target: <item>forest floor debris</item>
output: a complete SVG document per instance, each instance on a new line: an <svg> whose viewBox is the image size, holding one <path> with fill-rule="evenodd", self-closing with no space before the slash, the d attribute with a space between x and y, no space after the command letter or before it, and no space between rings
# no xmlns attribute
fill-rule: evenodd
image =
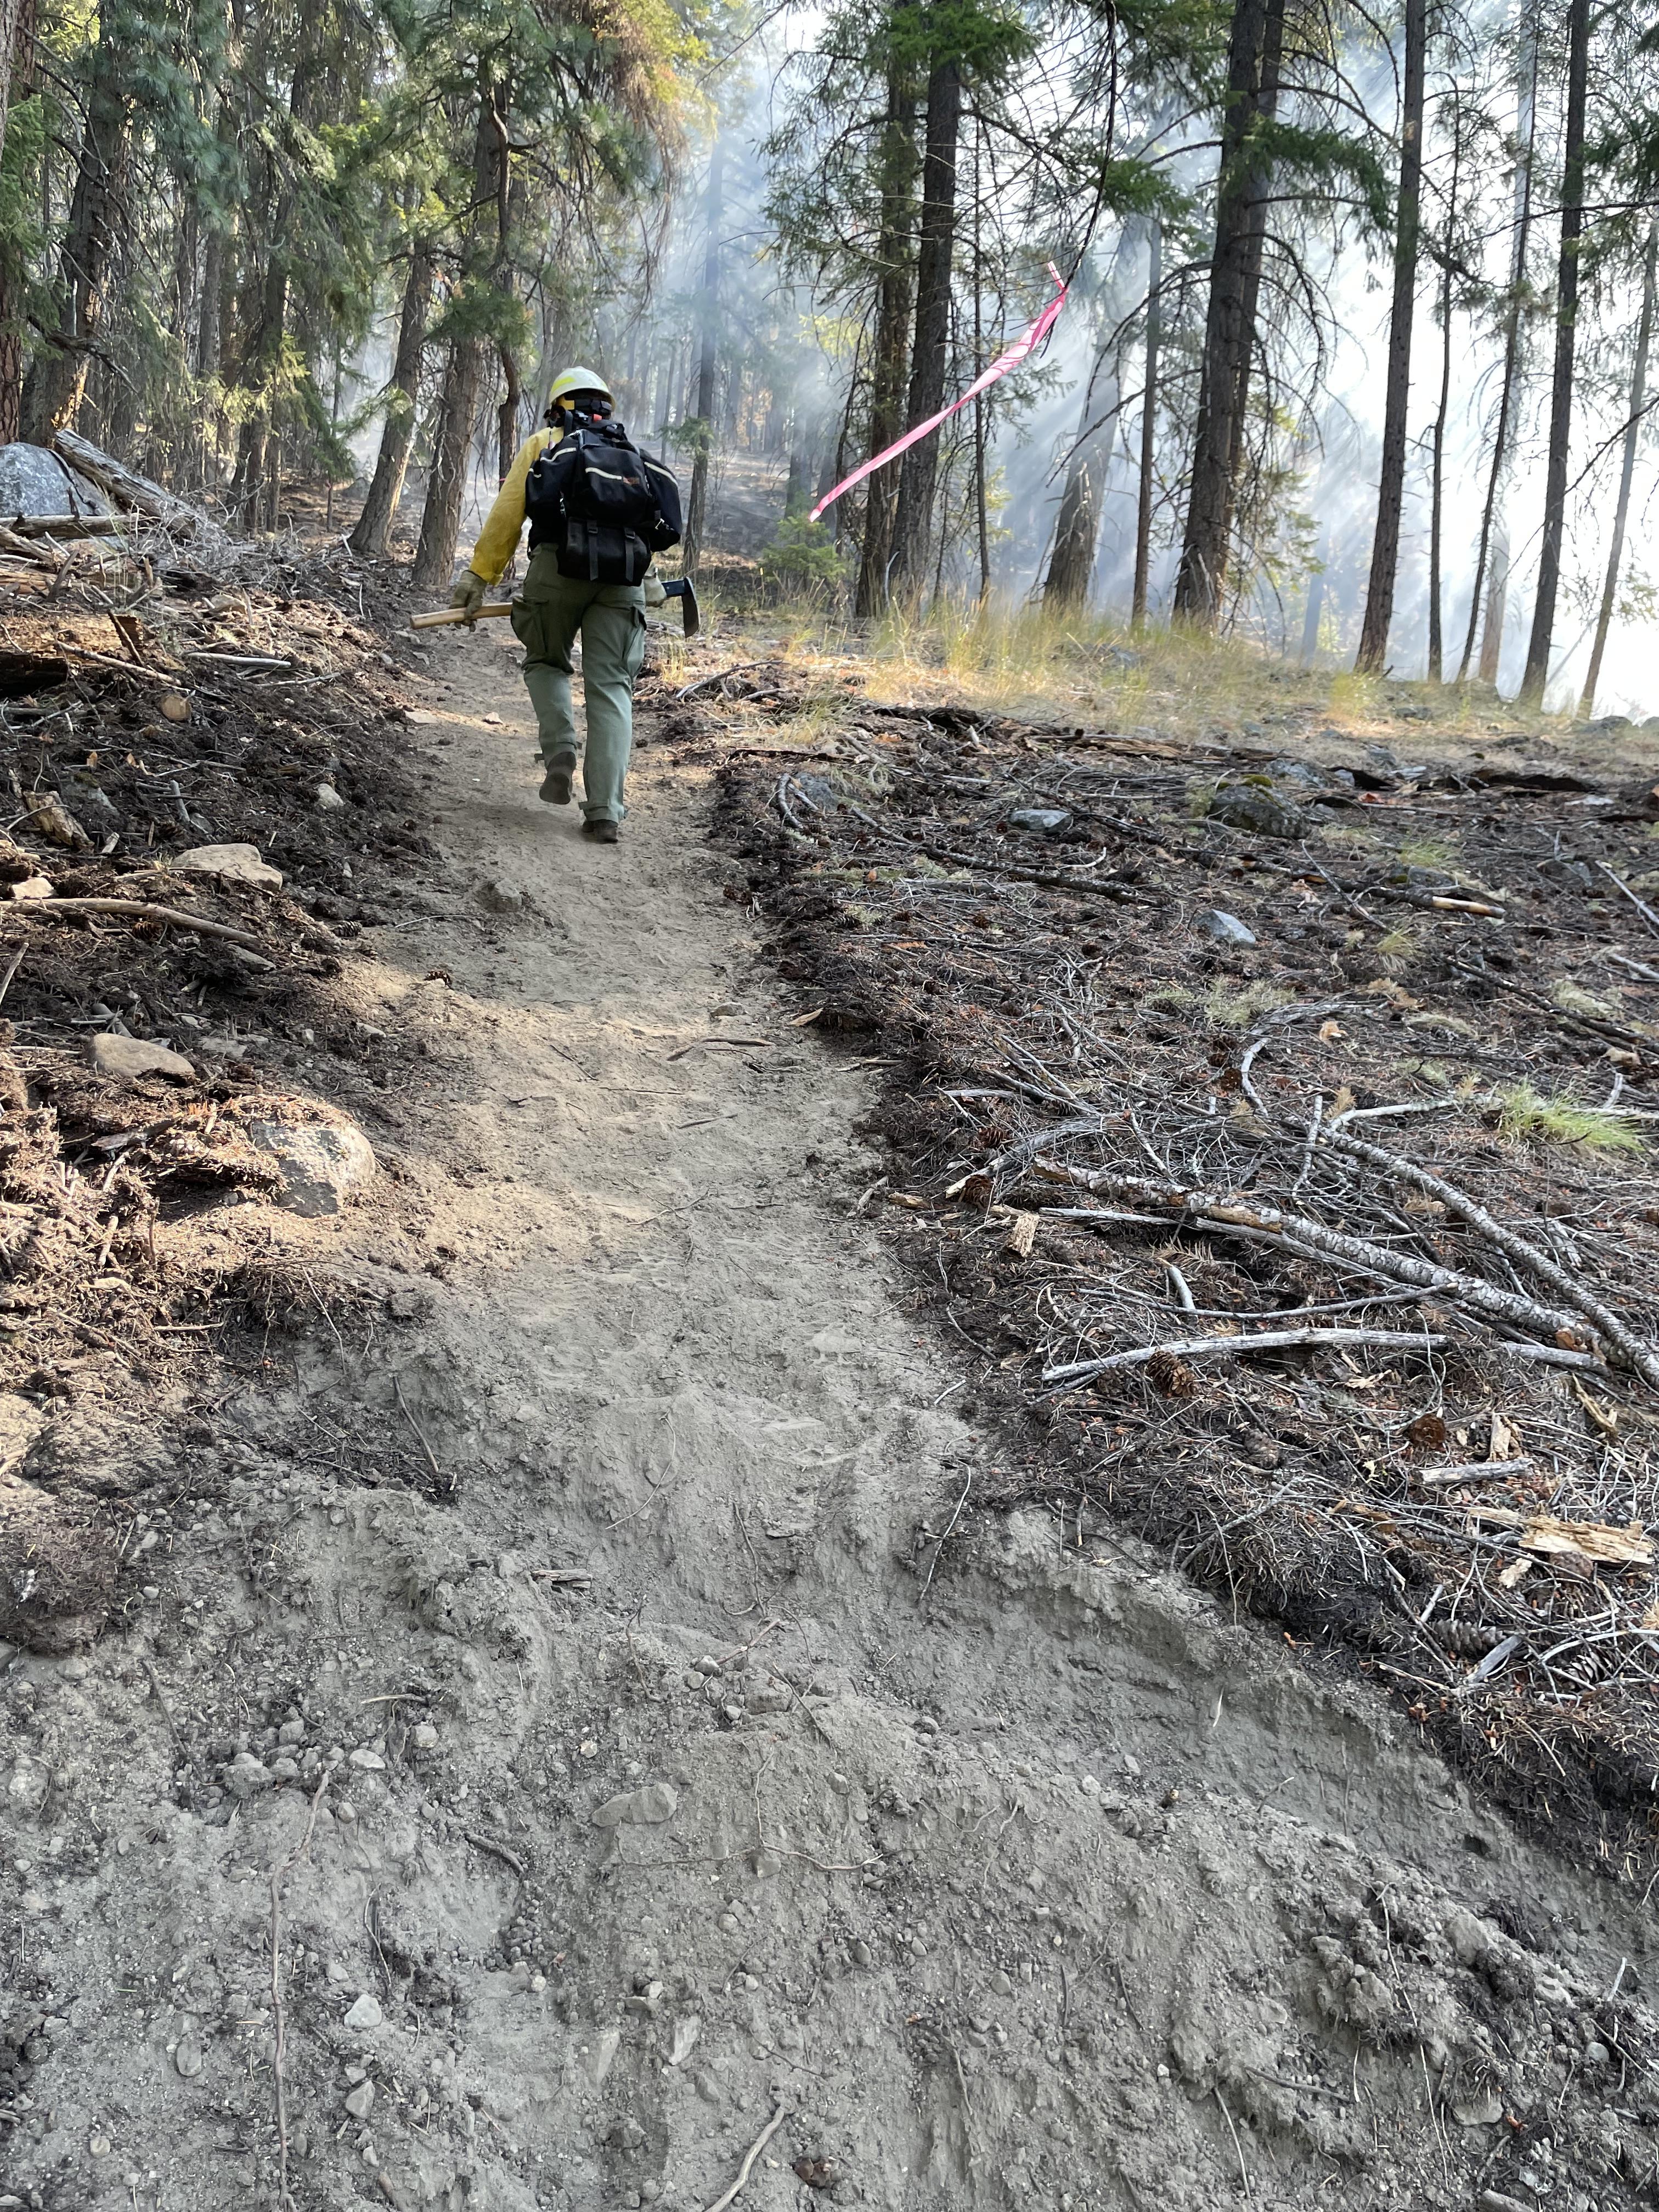
<svg viewBox="0 0 1659 2212"><path fill-rule="evenodd" d="M1376 735L1389 696L1374 690L1367 737L1317 726L1317 678L1272 747L1218 730L1045 725L967 700L872 705L837 659L827 680L749 664L719 684L736 756L725 783L772 955L836 1029L892 1060L879 1126L895 1146L890 1187L873 1194L976 1364L972 1397L1013 1421L1027 1445L980 1517L1017 1498L1045 1499L1079 1544L1121 1517L1239 1604L1348 1648L1504 1803L1590 1842L1644 1880L1655 1846L1649 1787L1659 1749L1659 1595L1641 1524L1650 1517L1659 1338L1659 1187L1650 1150L1659 1061L1659 807L1650 733L1517 730L1504 710L1412 723L1407 758ZM811 765L759 758L768 723L810 721ZM1263 668L1261 690L1292 687L1295 675Z"/></svg>
<svg viewBox="0 0 1659 2212"><path fill-rule="evenodd" d="M297 1226L369 1191L377 1146L394 1143L410 1066L430 1077L431 1038L369 1021L343 974L343 957L364 930L391 919L379 900L420 909L448 888L420 822L419 791L387 736L407 722L410 653L393 653L398 603L375 593L374 574L335 555L292 560L250 551L242 573L155 576L126 550L94 541L42 579L0 585L0 765L12 797L0 838L0 1081L4 1086L0 1389L42 1398L190 1399L194 1380L240 1358L258 1366L273 1322L337 1294ZM7 1521L5 1557L32 1555L54 1516L62 1533L52 1570L0 1591L0 1638L55 1648L87 1615L85 1579L67 1564L88 1501L122 1487L101 1454L24 1468L47 1485ZM222 1236L225 1206L275 1200L290 1220L258 1256ZM201 1229L157 1253L160 1223ZM392 882L387 871L413 862L423 888Z"/></svg>
<svg viewBox="0 0 1659 2212"><path fill-rule="evenodd" d="M294 2203L605 2212L649 2204L894 2207L1209 2212L1228 2202L1460 2212L1484 2192L1564 2212L1619 2212L1650 2200L1659 2116L1648 1928L1620 1861L1536 1848L1447 1771L1401 1710L1171 1572L1101 1498L1056 1518L963 1330L1001 1327L988 1302L927 1314L944 1208L866 1118L892 1042L833 1039L851 987L783 985L757 957L778 890L776 781L880 757L823 714L789 762L766 709L672 693L752 650L717 632L710 650L664 656L621 848L599 856L543 806L506 641L447 639L409 715L362 737L428 845L373 853L373 800L303 866L287 840L317 835L307 779L246 780L248 810L155 829L174 903L252 936L273 966L206 979L201 933L94 912L21 943L92 954L28 1000L8 1127L70 1068L37 1183L54 1306L100 1343L27 1310L54 1365L0 1387L0 1481L58 1510L26 1564L66 1572L53 1649L0 1653L0 2191L24 2204L191 2212ZM1629 1514L1516 1499L1513 1474L1554 1447L1523 1407L1423 1456L1459 1510L1546 1572L1578 1546L1609 1583L1631 1572ZM84 1064L101 963L141 963L136 1042L205 1060L184 1012L269 1029L281 1051L203 1081L108 1088ZM1186 1290L1133 1347L1200 1336L1237 1288L1145 1209L1045 1182L978 1213L1010 1274L1049 1258L1056 1198L1154 1220ZM257 1133L355 1133L380 1157L375 1182L331 1215L283 1207ZM693 751L753 782L763 900L696 834L714 776ZM1006 1140L1085 1174L1099 1165L1023 1065L999 1074ZM1358 1346L1352 1395L1415 1357L1418 1317L1364 1281L1303 1328L1410 1335L1413 1351ZM119 1218L109 1243L138 1311L96 1305L111 1208L92 1213L109 1144L155 1237L155 1283ZM1104 1316L1063 1329L1049 1310L1009 1376L1109 1352ZM178 866L204 842L256 845L283 890ZM1560 1370L1625 1436L1638 1385L1601 1364ZM1138 1411L1140 1368L1058 1399ZM1224 1103L1280 1100L1265 1044ZM1293 1210L1317 1210L1336 1157L1319 1151ZM184 1170L222 1147L238 1178L188 1185ZM317 1039L280 1030L293 974ZM1079 939L1117 915L1063 893ZM49 879L65 863L21 822L20 842ZM942 849L981 851L980 829L943 819ZM202 1301L179 1322L150 1310L161 1291ZM1452 1301L1427 1336L1470 1334ZM1228 884L1266 946L1273 923Z"/></svg>

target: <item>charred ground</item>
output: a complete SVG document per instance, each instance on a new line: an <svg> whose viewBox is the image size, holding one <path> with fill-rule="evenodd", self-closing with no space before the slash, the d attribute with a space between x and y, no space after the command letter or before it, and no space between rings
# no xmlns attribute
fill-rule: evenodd
<svg viewBox="0 0 1659 2212"><path fill-rule="evenodd" d="M746 758L726 770L727 818L773 957L821 1024L887 1057L879 1130L895 1164L864 1202L884 1212L927 1306L974 1364L967 1402L1005 1424L1001 1494L965 1498L937 1570L998 1510L1041 1498L1079 1551L1133 1527L1233 1602L1273 1618L1310 1662L1371 1673L1500 1802L1628 1878L1648 1879L1658 1716L1651 1551L1641 1527L1651 1474L1650 1364L1659 1297L1659 1213L1649 1152L1659 969L1648 888L1659 805L1639 736L1592 730L1562 745L1498 714L1440 729L1380 714L1363 738L1287 709L1275 744L1027 722L969 706L886 707L838 690L821 702L816 743L798 760ZM803 707L784 670L736 677L751 725ZM1340 1341L1246 1349L1253 1332L1352 1331Z"/></svg>

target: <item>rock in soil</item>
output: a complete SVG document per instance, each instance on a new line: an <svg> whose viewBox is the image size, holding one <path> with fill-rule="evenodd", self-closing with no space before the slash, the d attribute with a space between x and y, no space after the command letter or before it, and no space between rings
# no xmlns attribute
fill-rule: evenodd
<svg viewBox="0 0 1659 2212"><path fill-rule="evenodd" d="M270 891L281 890L284 879L281 872L263 860L257 847L250 843L234 842L194 847L170 859L167 866L180 872L204 874Z"/></svg>
<svg viewBox="0 0 1659 2212"><path fill-rule="evenodd" d="M93 1067L100 1074L116 1080L134 1081L155 1073L179 1081L194 1080L196 1071L189 1059L157 1042L112 1032L98 1034L91 1040L89 1052Z"/></svg>
<svg viewBox="0 0 1659 2212"><path fill-rule="evenodd" d="M249 1142L272 1158L281 1177L280 1204L289 1212L308 1218L337 1213L349 1199L362 1193L373 1178L376 1165L374 1150L361 1131L343 1114L325 1118L319 1118L303 1123L274 1120L250 1120L246 1128Z"/></svg>
<svg viewBox="0 0 1659 2212"><path fill-rule="evenodd" d="M1242 920L1224 910L1212 909L1198 916L1198 927L1217 942L1240 947L1251 947L1259 943L1255 934Z"/></svg>

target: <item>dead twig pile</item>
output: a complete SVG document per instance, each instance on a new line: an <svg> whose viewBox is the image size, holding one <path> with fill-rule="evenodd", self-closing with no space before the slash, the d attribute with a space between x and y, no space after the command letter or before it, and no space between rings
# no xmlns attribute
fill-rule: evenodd
<svg viewBox="0 0 1659 2212"><path fill-rule="evenodd" d="M1547 1821L1588 1824L1609 1860L1635 1867L1659 1745L1659 1614L1650 1435L1659 1405L1659 1200L1645 1141L1658 1052L1659 919L1642 896L1659 799L1522 759L1411 769L1375 748L1338 767L1218 747L1182 761L1169 744L848 702L823 769L728 767L725 787L781 972L811 986L826 1025L876 1034L904 1066L878 1118L896 1156L883 1202L944 1320L975 1357L978 1409L1018 1415L1024 1442L1001 1500L1048 1499L1079 1547L1122 1516L1199 1575L1308 1638L1346 1648L1506 1800Z"/></svg>

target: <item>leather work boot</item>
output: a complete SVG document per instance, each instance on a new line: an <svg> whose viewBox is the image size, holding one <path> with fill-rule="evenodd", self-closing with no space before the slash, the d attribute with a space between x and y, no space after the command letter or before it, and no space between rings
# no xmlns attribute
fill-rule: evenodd
<svg viewBox="0 0 1659 2212"><path fill-rule="evenodd" d="M609 819L586 819L582 824L582 834L599 843L614 845L620 842L620 824Z"/></svg>
<svg viewBox="0 0 1659 2212"><path fill-rule="evenodd" d="M545 775L539 791L540 799L546 803L562 805L569 803L572 798L573 782L576 764L574 757L561 756L547 763Z"/></svg>

